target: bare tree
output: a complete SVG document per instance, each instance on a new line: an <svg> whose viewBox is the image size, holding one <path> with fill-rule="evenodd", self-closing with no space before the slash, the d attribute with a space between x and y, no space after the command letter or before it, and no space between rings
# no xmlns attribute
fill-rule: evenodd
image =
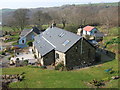
<svg viewBox="0 0 120 90"><path fill-rule="evenodd" d="M63 26L62 28L64 29L66 24L66 19L62 18L62 22Z"/></svg>
<svg viewBox="0 0 120 90"><path fill-rule="evenodd" d="M33 24L39 26L37 27L42 28L43 23L44 24L48 24L52 19L48 13L43 13L42 11L38 11L34 13L32 17L33 19Z"/></svg>
<svg viewBox="0 0 120 90"><path fill-rule="evenodd" d="M28 16L28 11L30 10L26 9L19 9L15 11L13 15L14 18L17 25L17 27L18 25L20 29L23 30L24 29L27 24L28 26L28 21L29 17Z"/></svg>
<svg viewBox="0 0 120 90"><path fill-rule="evenodd" d="M15 19L12 17L10 18L8 18L7 21L7 26L11 27L11 28L14 32L16 29L19 30L19 28L18 24L17 24Z"/></svg>

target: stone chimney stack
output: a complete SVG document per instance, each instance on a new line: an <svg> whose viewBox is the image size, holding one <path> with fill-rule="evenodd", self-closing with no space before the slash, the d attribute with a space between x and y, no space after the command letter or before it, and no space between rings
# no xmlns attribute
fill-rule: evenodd
<svg viewBox="0 0 120 90"><path fill-rule="evenodd" d="M56 27L56 22L54 20L51 26L51 28Z"/></svg>
<svg viewBox="0 0 120 90"><path fill-rule="evenodd" d="M82 36L83 32L83 29L81 25L80 27L77 31L77 35L78 35Z"/></svg>

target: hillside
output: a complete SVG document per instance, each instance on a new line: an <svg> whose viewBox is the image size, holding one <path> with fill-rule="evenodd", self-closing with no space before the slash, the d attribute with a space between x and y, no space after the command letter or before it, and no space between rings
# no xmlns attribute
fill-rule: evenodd
<svg viewBox="0 0 120 90"><path fill-rule="evenodd" d="M101 14L104 15L104 14L107 15L107 13L111 13L116 14L118 10L117 11L117 6L120 5L116 2L114 3L100 3L90 4L92 3L88 4L84 4L74 5L76 4L69 5L65 5L58 7L54 7L44 8L42 7L38 8L40 7L33 8L29 8L29 13L28 15L31 21L30 21L31 23L29 24L33 24L32 19L34 13L38 11L43 11L41 12L46 13L53 19L51 20L56 20L56 22L60 24L61 22L61 18L65 18L68 24L69 23L73 23L78 24L78 20L79 20L79 22L83 23L85 20L87 25L88 24L92 22L93 21L95 22L92 23L101 23L96 20L102 17L101 15ZM8 9L2 9L2 13L3 25L6 25L8 20L8 19L12 17L13 13L16 9L12 9L6 8ZM112 21L110 21L114 23L117 20L115 19ZM114 15L117 18L114 14L112 17L110 16L111 19ZM92 18L93 17L94 17L94 20ZM0 11L1 13L1 9ZM94 16L92 16L93 14ZM100 15L101 17L99 17ZM79 19L77 19L78 17ZM92 19L92 21L91 20Z"/></svg>

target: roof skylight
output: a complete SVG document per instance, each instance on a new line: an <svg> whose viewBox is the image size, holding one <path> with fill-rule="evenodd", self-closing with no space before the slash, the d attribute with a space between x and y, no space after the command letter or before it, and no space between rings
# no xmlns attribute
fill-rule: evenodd
<svg viewBox="0 0 120 90"><path fill-rule="evenodd" d="M62 37L66 34L63 32L57 36Z"/></svg>
<svg viewBox="0 0 120 90"><path fill-rule="evenodd" d="M61 44L65 46L71 41L67 40L63 42L65 43Z"/></svg>

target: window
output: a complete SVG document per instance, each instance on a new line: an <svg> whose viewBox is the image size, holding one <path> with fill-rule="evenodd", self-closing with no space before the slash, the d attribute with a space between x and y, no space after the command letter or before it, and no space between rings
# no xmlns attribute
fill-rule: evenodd
<svg viewBox="0 0 120 90"><path fill-rule="evenodd" d="M78 52L78 46L75 47L76 52Z"/></svg>
<svg viewBox="0 0 120 90"><path fill-rule="evenodd" d="M59 54L57 52L55 57L57 58L55 59L59 59Z"/></svg>
<svg viewBox="0 0 120 90"><path fill-rule="evenodd" d="M62 44L65 46L71 41L67 40Z"/></svg>
<svg viewBox="0 0 120 90"><path fill-rule="evenodd" d="M63 32L57 36L62 37L66 34Z"/></svg>
<svg viewBox="0 0 120 90"><path fill-rule="evenodd" d="M94 33L97 33L97 31L94 31Z"/></svg>
<svg viewBox="0 0 120 90"><path fill-rule="evenodd" d="M22 40L22 43L24 43L24 40Z"/></svg>

